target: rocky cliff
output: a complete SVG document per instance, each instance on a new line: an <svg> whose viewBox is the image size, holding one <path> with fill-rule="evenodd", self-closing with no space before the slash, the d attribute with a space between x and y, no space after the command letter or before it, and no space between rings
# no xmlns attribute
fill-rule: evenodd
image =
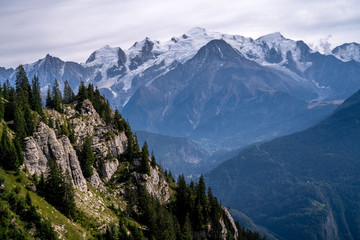
<svg viewBox="0 0 360 240"><path fill-rule="evenodd" d="M93 187L104 190L104 184L109 181L117 170L119 166L121 155L127 151L128 139L124 132L120 132L114 128L113 124L106 124L94 108L90 100L86 99L80 103L76 102L72 104L64 106L64 113L60 113L52 109L44 109L48 124L40 121L32 137L27 137L24 141L24 166L30 174L39 176L43 173L46 177L50 159L54 159L57 164L64 171L69 171L74 187L81 191L87 191L87 182ZM152 167L150 176L133 171L132 175L137 182L145 186L149 193L154 196L162 202L167 201L170 196L170 189L159 167ZM84 178L79 160L79 154L82 150L82 145L87 137L91 137L92 141L91 147L95 158L93 175L87 179ZM64 125L73 135L73 143L70 142L69 137L63 133ZM139 158L128 168L137 169L141 164L141 158Z"/></svg>

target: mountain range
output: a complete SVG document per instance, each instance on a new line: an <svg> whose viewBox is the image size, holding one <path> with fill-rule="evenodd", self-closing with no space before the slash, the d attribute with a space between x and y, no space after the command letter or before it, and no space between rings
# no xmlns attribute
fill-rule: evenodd
<svg viewBox="0 0 360 240"><path fill-rule="evenodd" d="M306 130L286 136L281 137L260 145L253 146L242 151L230 160L224 162L214 170L206 176L207 181L222 203L242 212L252 219L254 223L266 228L280 239L359 239L360 231L360 207L359 203L360 195L359 175L360 167L359 157L360 129L360 90L348 99L330 116L316 125Z"/></svg>
<svg viewBox="0 0 360 240"><path fill-rule="evenodd" d="M30 79L36 74L39 78L42 91L45 95L48 84L53 85L55 77L59 82L61 89L66 79L75 91L82 80L94 84L109 101L112 107L118 109L124 117L128 119L134 129L175 137L186 137L197 143L210 154L222 150L227 150L246 146L310 127L330 114L344 100L360 88L360 71L359 44L354 43L344 44L335 48L328 56L312 50L302 41L296 41L283 37L279 32L263 36L255 40L240 36L211 32L201 28L195 28L182 35L164 42L156 41L147 38L136 43L127 50L106 46L93 52L85 63L65 62L58 58L49 55L33 63L23 65ZM2 82L8 79L14 83L16 70L0 68L0 78ZM149 145L154 149L160 147Z"/></svg>

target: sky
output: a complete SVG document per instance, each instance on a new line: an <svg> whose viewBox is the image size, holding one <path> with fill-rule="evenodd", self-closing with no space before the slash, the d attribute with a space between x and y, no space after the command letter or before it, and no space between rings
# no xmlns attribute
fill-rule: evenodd
<svg viewBox="0 0 360 240"><path fill-rule="evenodd" d="M201 27L211 31L250 37L254 39L273 32L280 32L284 37L295 40L302 40L308 44L314 49L324 52L344 43L351 42L360 42L360 7L359 0L228 0L92 0L0 0L0 67L17 67L20 64L35 62L48 54L58 57L65 61L85 62L92 52L106 45L128 49L136 42L148 37L153 40L166 41L175 36L180 36L195 27Z"/></svg>

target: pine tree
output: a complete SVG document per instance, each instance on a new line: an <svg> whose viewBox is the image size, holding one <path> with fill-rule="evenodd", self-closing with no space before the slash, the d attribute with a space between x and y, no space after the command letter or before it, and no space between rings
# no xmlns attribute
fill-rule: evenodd
<svg viewBox="0 0 360 240"><path fill-rule="evenodd" d="M116 128L119 132L123 132L124 130L124 121L121 116L118 110L116 108L114 118L114 122L115 130Z"/></svg>
<svg viewBox="0 0 360 240"><path fill-rule="evenodd" d="M25 128L26 136L31 136L35 128L34 117L29 104L25 104L27 105L23 106L23 111L25 122Z"/></svg>
<svg viewBox="0 0 360 240"><path fill-rule="evenodd" d="M92 139L93 138L90 137L86 138L84 143L80 159L81 168L84 176L86 178L88 178L92 176L93 172L92 166L93 166L95 159L92 149L91 145L92 143Z"/></svg>
<svg viewBox="0 0 360 240"><path fill-rule="evenodd" d="M31 108L35 111L41 115L42 115L42 107L40 91L40 85L38 77L34 75L34 78L32 79L31 104Z"/></svg>
<svg viewBox="0 0 360 240"><path fill-rule="evenodd" d="M94 93L94 89L93 84L90 83L88 86L87 90L88 94L88 98L92 101L94 101L94 96L95 98Z"/></svg>
<svg viewBox="0 0 360 240"><path fill-rule="evenodd" d="M187 214L187 213L190 209L189 208L189 195L187 186L184 175L180 175L178 179L176 193L176 215L181 226L184 226Z"/></svg>
<svg viewBox="0 0 360 240"><path fill-rule="evenodd" d="M58 111L59 112L63 112L62 105L62 96L59 88L59 84L56 78L55 80L52 93L52 100L54 109Z"/></svg>
<svg viewBox="0 0 360 240"><path fill-rule="evenodd" d="M31 92L31 88L25 71L22 65L19 65L18 70L17 68L16 83L15 81L16 87L16 91L17 101L20 105L21 106L29 105L30 101Z"/></svg>
<svg viewBox="0 0 360 240"><path fill-rule="evenodd" d="M63 173L62 169L57 166L55 160L51 159L49 162L49 172L48 176L46 180L41 180L38 186L39 190L41 190L41 194L44 195L45 199L56 208L65 215L70 218L74 218L76 215L76 207L74 197L74 192L70 178L69 172Z"/></svg>
<svg viewBox="0 0 360 240"><path fill-rule="evenodd" d="M6 99L3 96L3 90L1 89L1 85L0 88L0 121L4 118L5 108Z"/></svg>
<svg viewBox="0 0 360 240"><path fill-rule="evenodd" d="M88 92L86 87L85 86L83 81L81 81L80 84L77 96L77 99L80 101L84 101L82 100L88 99Z"/></svg>
<svg viewBox="0 0 360 240"><path fill-rule="evenodd" d="M191 224L190 220L188 216L186 216L184 225L183 225L182 229L181 233L182 231L182 239L185 240L193 240L193 237Z"/></svg>
<svg viewBox="0 0 360 240"><path fill-rule="evenodd" d="M51 98L51 92L50 83L48 86L46 101L46 107L51 108L53 108L54 104L53 106L52 96Z"/></svg>
<svg viewBox="0 0 360 240"><path fill-rule="evenodd" d="M28 132L26 123L24 115L22 110L20 106L16 104L14 106L14 125L13 127L16 134L16 138L22 140L27 136L27 132Z"/></svg>
<svg viewBox="0 0 360 240"><path fill-rule="evenodd" d="M73 101L75 97L75 95L67 80L66 80L64 84L64 91L63 89L64 96L63 101L66 105L67 104Z"/></svg>
<svg viewBox="0 0 360 240"><path fill-rule="evenodd" d="M3 84L3 89L2 87L3 93L3 97L7 100L9 100L9 94L11 87L10 81L7 79Z"/></svg>
<svg viewBox="0 0 360 240"><path fill-rule="evenodd" d="M211 188L209 186L208 190L209 208L209 217L210 217L212 221L212 225L211 238L214 239L220 239L222 236L222 227L220 223L220 222L222 215L222 211L221 207L216 198L216 197L213 196Z"/></svg>
<svg viewBox="0 0 360 240"><path fill-rule="evenodd" d="M6 103L5 108L4 118L7 122L8 121L14 120L15 110L14 112L16 105L16 92L14 88L10 86L9 85L6 91L7 91L7 98L6 98L8 102ZM6 97L5 93L5 89L4 92L4 96Z"/></svg>
<svg viewBox="0 0 360 240"><path fill-rule="evenodd" d="M75 197L75 195L71 180L70 174L68 170L66 170L63 180L63 193L64 191L63 198L62 211L66 216L74 218L76 215L76 207L74 195Z"/></svg>
<svg viewBox="0 0 360 240"><path fill-rule="evenodd" d="M106 124L110 124L112 120L112 111L110 107L110 105L108 101L107 100L105 105L104 103L103 109L104 109L101 115L104 120Z"/></svg>
<svg viewBox="0 0 360 240"><path fill-rule="evenodd" d="M153 151L151 153L151 165L154 169L157 165L157 164Z"/></svg>
<svg viewBox="0 0 360 240"><path fill-rule="evenodd" d="M201 175L198 183L196 186L195 210L195 229L198 230L202 230L206 228L206 224L208 223L208 200L206 194L206 189L204 179L202 175Z"/></svg>
<svg viewBox="0 0 360 240"><path fill-rule="evenodd" d="M19 168L20 164L17 154L16 148L10 139L8 135L8 132L6 127L4 127L4 128L1 139L0 146L0 162L3 167L8 170L16 170Z"/></svg>
<svg viewBox="0 0 360 240"><path fill-rule="evenodd" d="M141 172L145 174L150 175L151 173L150 174L149 157L148 146L146 141L145 141L143 146L142 149L142 163L141 170L142 170Z"/></svg>

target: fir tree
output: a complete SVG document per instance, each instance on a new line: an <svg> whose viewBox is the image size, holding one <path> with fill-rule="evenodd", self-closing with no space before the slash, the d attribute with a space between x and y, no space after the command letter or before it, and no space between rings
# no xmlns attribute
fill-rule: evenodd
<svg viewBox="0 0 360 240"><path fill-rule="evenodd" d="M22 110L20 106L16 104L14 106L14 125L13 127L16 134L16 138L22 140L27 136L27 132L28 132L26 128L27 128L25 118Z"/></svg>
<svg viewBox="0 0 360 240"><path fill-rule="evenodd" d="M62 96L59 88L59 84L56 78L55 80L52 93L52 98L53 108L59 112L63 112L62 105Z"/></svg>
<svg viewBox="0 0 360 240"><path fill-rule="evenodd" d="M88 86L87 90L88 96L88 98L92 101L94 101L95 96L94 95L94 89L93 84L90 83Z"/></svg>
<svg viewBox="0 0 360 240"><path fill-rule="evenodd" d="M74 195L75 197L73 186L72 188L72 184L70 174L68 170L66 170L63 180L63 193L62 197L63 197L62 211L66 216L74 218L76 215L76 207L75 200Z"/></svg>
<svg viewBox="0 0 360 240"><path fill-rule="evenodd" d="M0 121L4 118L5 108L6 99L3 96L3 91L0 86Z"/></svg>
<svg viewBox="0 0 360 240"><path fill-rule="evenodd" d="M92 143L92 139L91 137L87 137L84 142L82 151L80 159L81 168L84 176L86 178L88 178L92 176L93 172L92 166L93 166L95 159L92 149L91 145Z"/></svg>
<svg viewBox="0 0 360 240"><path fill-rule="evenodd" d="M26 126L25 127L26 136L31 136L35 128L34 117L32 112L30 108L30 105L27 104L22 108L24 116Z"/></svg>
<svg viewBox="0 0 360 240"><path fill-rule="evenodd" d="M105 102L107 103L103 105L103 110L101 115L104 120L106 124L110 124L112 120L112 111L110 107L110 105L108 101Z"/></svg>
<svg viewBox="0 0 360 240"><path fill-rule="evenodd" d="M189 196L188 190L185 179L184 175L180 175L178 179L176 193L176 214L178 218L178 220L181 226L184 226L187 214L187 213L190 209L189 208L189 203L188 205L189 199L188 200Z"/></svg>
<svg viewBox="0 0 360 240"><path fill-rule="evenodd" d="M182 239L185 240L193 240L193 237L191 224L190 220L188 216L186 216L184 225L183 225L182 229L181 233L182 231Z"/></svg>
<svg viewBox="0 0 360 240"><path fill-rule="evenodd" d="M201 175L199 179L199 181L196 187L196 191L195 208L195 230L202 230L206 228L206 225L208 221L208 200L206 194L206 189L204 179L202 175Z"/></svg>
<svg viewBox="0 0 360 240"><path fill-rule="evenodd" d="M15 81L16 87L16 92L17 100L21 107L22 106L29 105L30 101L31 88L29 82L28 77L27 79L26 73L22 65L19 65L18 70L17 68L16 83Z"/></svg>
<svg viewBox="0 0 360 240"><path fill-rule="evenodd" d="M76 209L74 197L74 192L71 181L69 173L67 172L64 174L61 168L56 165L55 160L49 160L49 172L48 176L46 180L41 180L38 186L47 201L54 206L61 212L65 215L70 218L76 218ZM43 186L40 185L43 184Z"/></svg>
<svg viewBox="0 0 360 240"><path fill-rule="evenodd" d="M34 78L32 79L31 104L31 108L35 111L41 115L42 115L42 107L40 91L40 85L38 77L34 75Z"/></svg>
<svg viewBox="0 0 360 240"><path fill-rule="evenodd" d="M67 104L73 101L75 97L75 95L67 80L66 80L64 84L64 91L63 89L64 96L63 101L66 105Z"/></svg>
<svg viewBox="0 0 360 240"><path fill-rule="evenodd" d="M80 101L84 101L82 100L88 99L88 92L86 87L85 86L83 81L81 81L79 87L78 93L77 95L77 99Z"/></svg>
<svg viewBox="0 0 360 240"><path fill-rule="evenodd" d="M3 83L3 87L2 89L3 93L3 97L7 100L9 100L9 94L11 87L10 81L8 79Z"/></svg>
<svg viewBox="0 0 360 240"><path fill-rule="evenodd" d="M114 123L115 129L116 129L121 132L125 131L124 130L124 121L121 116L118 110L116 108L114 118Z"/></svg>
<svg viewBox="0 0 360 240"><path fill-rule="evenodd" d="M50 84L48 86L46 100L46 107L51 108L53 107L53 103L51 95L51 91Z"/></svg>
<svg viewBox="0 0 360 240"><path fill-rule="evenodd" d="M157 165L157 164L153 151L151 153L151 165L154 169Z"/></svg>
<svg viewBox="0 0 360 240"><path fill-rule="evenodd" d="M148 146L146 140L142 148L142 161L141 172L145 174L150 175L149 157Z"/></svg>
<svg viewBox="0 0 360 240"><path fill-rule="evenodd" d="M7 95L8 95L6 99L8 100L8 101L5 106L5 109L4 118L7 122L8 121L14 120L15 111L14 111L17 104L16 103L16 92L14 88L10 86L8 86ZM4 91L4 97L5 95L5 89Z"/></svg>
<svg viewBox="0 0 360 240"><path fill-rule="evenodd" d="M8 170L16 170L19 168L20 164L17 154L16 148L10 139L8 135L8 132L6 127L4 127L4 128L1 139L0 146L0 162L3 167Z"/></svg>

